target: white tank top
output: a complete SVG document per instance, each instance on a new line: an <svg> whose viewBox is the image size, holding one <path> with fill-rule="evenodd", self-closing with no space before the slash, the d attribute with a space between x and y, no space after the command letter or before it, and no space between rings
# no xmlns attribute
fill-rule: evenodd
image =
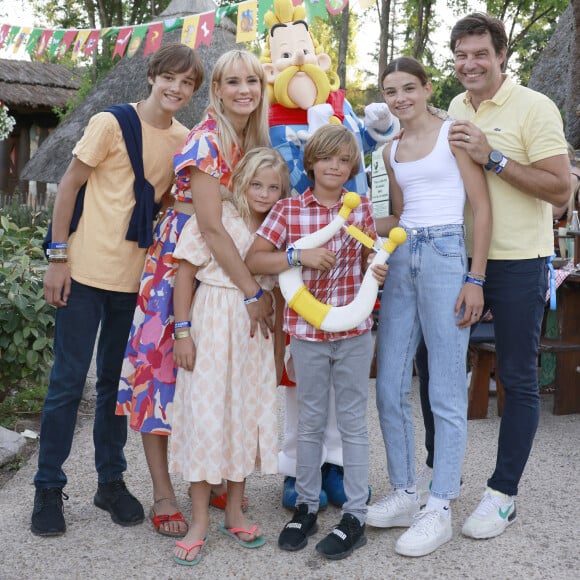
<svg viewBox="0 0 580 580"><path fill-rule="evenodd" d="M398 163L395 159L399 140L393 141L390 154L390 160L396 180L403 193L403 210L400 220L400 225L407 228L426 227L444 225L462 225L464 220L465 189L456 160L450 149L448 141L448 132L452 121L448 120L442 125L434 148L427 156L415 161Z"/></svg>

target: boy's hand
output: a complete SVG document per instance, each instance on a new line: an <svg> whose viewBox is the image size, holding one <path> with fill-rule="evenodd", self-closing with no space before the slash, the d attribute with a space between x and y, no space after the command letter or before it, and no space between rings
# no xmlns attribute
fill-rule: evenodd
<svg viewBox="0 0 580 580"><path fill-rule="evenodd" d="M50 262L44 277L44 296L47 303L56 307L66 307L71 289L71 278L68 263L64 263Z"/></svg>
<svg viewBox="0 0 580 580"><path fill-rule="evenodd" d="M183 368L188 371L193 371L196 357L196 350L192 337L186 337L178 339L174 340L173 354L173 358L177 366Z"/></svg>
<svg viewBox="0 0 580 580"><path fill-rule="evenodd" d="M324 248L315 248L311 249L307 249L301 250L300 260L302 265L319 270L327 271L333 268L336 262L336 255L331 251Z"/></svg>
<svg viewBox="0 0 580 580"><path fill-rule="evenodd" d="M371 266L372 275L381 287L384 283L388 272L388 264L376 264ZM368 260L369 264L372 262L373 256L369 256Z"/></svg>

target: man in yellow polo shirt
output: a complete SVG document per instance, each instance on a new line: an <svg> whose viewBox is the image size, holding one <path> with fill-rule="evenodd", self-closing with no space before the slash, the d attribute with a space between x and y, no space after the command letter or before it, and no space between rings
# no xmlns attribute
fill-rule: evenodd
<svg viewBox="0 0 580 580"><path fill-rule="evenodd" d="M499 435L496 466L479 505L466 521L461 532L467 536L480 539L498 536L516 519L515 497L531 449L539 418L540 407L536 362L548 280L546 258L553 253L551 205L564 205L569 194L568 157L560 113L552 101L543 95L518 85L502 72L507 50L507 38L503 22L479 12L460 19L451 31L451 46L454 56L456 74L466 91L453 99L448 112L456 120L449 133L449 141L462 149L485 168L493 213L493 228L484 288L485 298L493 314L500 378L505 390L505 403Z"/></svg>
<svg viewBox="0 0 580 580"><path fill-rule="evenodd" d="M133 317L145 255L153 227L153 201L158 202L173 182L173 155L185 141L188 131L173 115L186 105L203 80L203 65L198 55L186 45L168 44L155 53L149 63L147 75L150 91L148 98L132 105L139 118L141 128L144 175L151 188L136 195L134 188L135 176L120 125L111 111L99 113L91 118L83 136L73 151L73 158L59 185L55 201L48 267L44 280L44 298L55 307L54 361L42 414L38 468L34 481L36 490L30 530L38 536L59 536L66 531L63 509L64 487L68 481L63 466L71 450L78 410L99 326L100 336L97 348L97 396L93 434L98 485L94 500L96 506L109 512L115 524L129 526L143 522L144 516L142 505L127 489L123 480L126 463L123 451L127 436L127 418L115 415L116 398L123 357ZM83 209L76 231L68 235L79 190L86 182ZM145 209L146 195L151 196L149 209ZM134 220L138 231L129 231Z"/></svg>

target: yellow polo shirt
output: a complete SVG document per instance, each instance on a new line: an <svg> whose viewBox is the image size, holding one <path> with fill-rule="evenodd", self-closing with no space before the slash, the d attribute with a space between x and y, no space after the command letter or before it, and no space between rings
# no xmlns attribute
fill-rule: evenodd
<svg viewBox="0 0 580 580"><path fill-rule="evenodd" d="M112 113L101 112L91 118L81 139L72 152L80 161L94 168L87 183L83 212L77 231L70 236L68 252L72 278L79 283L106 290L122 292L138 292L146 251L138 247L137 243L125 240L129 222L135 205L134 174L120 126ZM169 129L157 129L141 120L143 141L143 157L145 176L155 189L155 200L159 201L173 182L173 156L186 140L188 130L175 119Z"/></svg>
<svg viewBox="0 0 580 580"><path fill-rule="evenodd" d="M505 80L493 98L482 102L476 112L464 93L455 97L450 104L449 113L454 119L471 121L484 132L491 147L500 151L509 158L526 165L554 156L567 153L566 141L564 136L562 118L555 104L546 96L515 83L504 74ZM492 205L493 225L489 259L528 259L548 256L554 253L551 204L526 194L506 182L492 171L485 171ZM468 247L471 248L472 214L468 209L465 222L468 234Z"/></svg>

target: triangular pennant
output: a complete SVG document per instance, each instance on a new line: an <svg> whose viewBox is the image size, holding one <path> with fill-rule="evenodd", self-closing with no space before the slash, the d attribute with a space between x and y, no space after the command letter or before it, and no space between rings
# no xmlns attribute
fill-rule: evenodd
<svg viewBox="0 0 580 580"><path fill-rule="evenodd" d="M54 32L51 38L50 43L48 49L49 56L53 57L56 55L66 30L58 29L54 31Z"/></svg>
<svg viewBox="0 0 580 580"><path fill-rule="evenodd" d="M376 4L377 0L358 0L358 3L361 9L365 10Z"/></svg>
<svg viewBox="0 0 580 580"><path fill-rule="evenodd" d="M51 39L54 33L54 30L48 30L43 30L38 42L35 55L38 58L40 58L48 48L50 44Z"/></svg>
<svg viewBox="0 0 580 580"><path fill-rule="evenodd" d="M20 31L20 27L18 26L11 26L7 36L5 44L5 48L8 49L15 41Z"/></svg>
<svg viewBox="0 0 580 580"><path fill-rule="evenodd" d="M213 36L214 26L215 21L214 18L214 12L210 12L199 15L199 27L198 29L195 48L198 48L202 43L209 47Z"/></svg>
<svg viewBox="0 0 580 580"><path fill-rule="evenodd" d="M164 28L164 32L169 32L174 30L180 27L183 23L183 19L181 18L173 18L175 19L170 19L163 21Z"/></svg>
<svg viewBox="0 0 580 580"><path fill-rule="evenodd" d="M62 59L65 55L71 45L74 41L77 35L78 31L73 29L74 30L66 30L63 35L62 40L58 48L57 57L58 59Z"/></svg>
<svg viewBox="0 0 580 580"><path fill-rule="evenodd" d="M83 49L85 56L90 56L95 49L97 45L99 40L100 34L99 30L90 30L88 37L85 42Z"/></svg>
<svg viewBox="0 0 580 580"><path fill-rule="evenodd" d="M133 27L124 27L119 30L116 42L114 51L112 57L113 61L116 56L118 56L122 58L127 48L128 43L130 38L133 31Z"/></svg>
<svg viewBox="0 0 580 580"><path fill-rule="evenodd" d="M196 41L197 33L199 25L199 15L195 15L191 16L184 17L183 21L183 25L181 37L181 43L186 45L192 48L196 48Z"/></svg>
<svg viewBox="0 0 580 580"><path fill-rule="evenodd" d="M26 53L31 54L36 53L36 49L39 40L42 34L43 30L38 28L34 28L29 35L28 40L26 46Z"/></svg>
<svg viewBox="0 0 580 580"><path fill-rule="evenodd" d="M257 0L249 0L238 5L237 20L237 27L236 42L249 42L255 40L257 35Z"/></svg>
<svg viewBox="0 0 580 580"><path fill-rule="evenodd" d="M73 46L72 56L73 60L78 59L84 51L83 49L86 42L90 34L90 30L84 29L86 30L79 30L75 39Z"/></svg>
<svg viewBox="0 0 580 580"><path fill-rule="evenodd" d="M150 25L148 30L144 52L144 57L151 53L154 53L160 48L163 37L163 23L159 22Z"/></svg>
<svg viewBox="0 0 580 580"><path fill-rule="evenodd" d="M134 27L128 47L126 53L129 58L133 57L136 53L140 46L142 41L147 33L148 29L148 25L139 25Z"/></svg>
<svg viewBox="0 0 580 580"><path fill-rule="evenodd" d="M312 23L315 17L318 17L324 20L328 20L328 11L327 6L331 1L334 5L338 3L342 4L343 1L346 2L347 0L326 0L326 2L322 1L305 0L304 5L306 9L307 19L307 23Z"/></svg>
<svg viewBox="0 0 580 580"><path fill-rule="evenodd" d="M27 42L29 34L31 33L32 29L31 27L22 27L18 32L13 41L13 52L16 53L22 47L26 47Z"/></svg>
<svg viewBox="0 0 580 580"><path fill-rule="evenodd" d="M0 28L0 48L2 48L6 42L11 26L8 24L2 24Z"/></svg>

